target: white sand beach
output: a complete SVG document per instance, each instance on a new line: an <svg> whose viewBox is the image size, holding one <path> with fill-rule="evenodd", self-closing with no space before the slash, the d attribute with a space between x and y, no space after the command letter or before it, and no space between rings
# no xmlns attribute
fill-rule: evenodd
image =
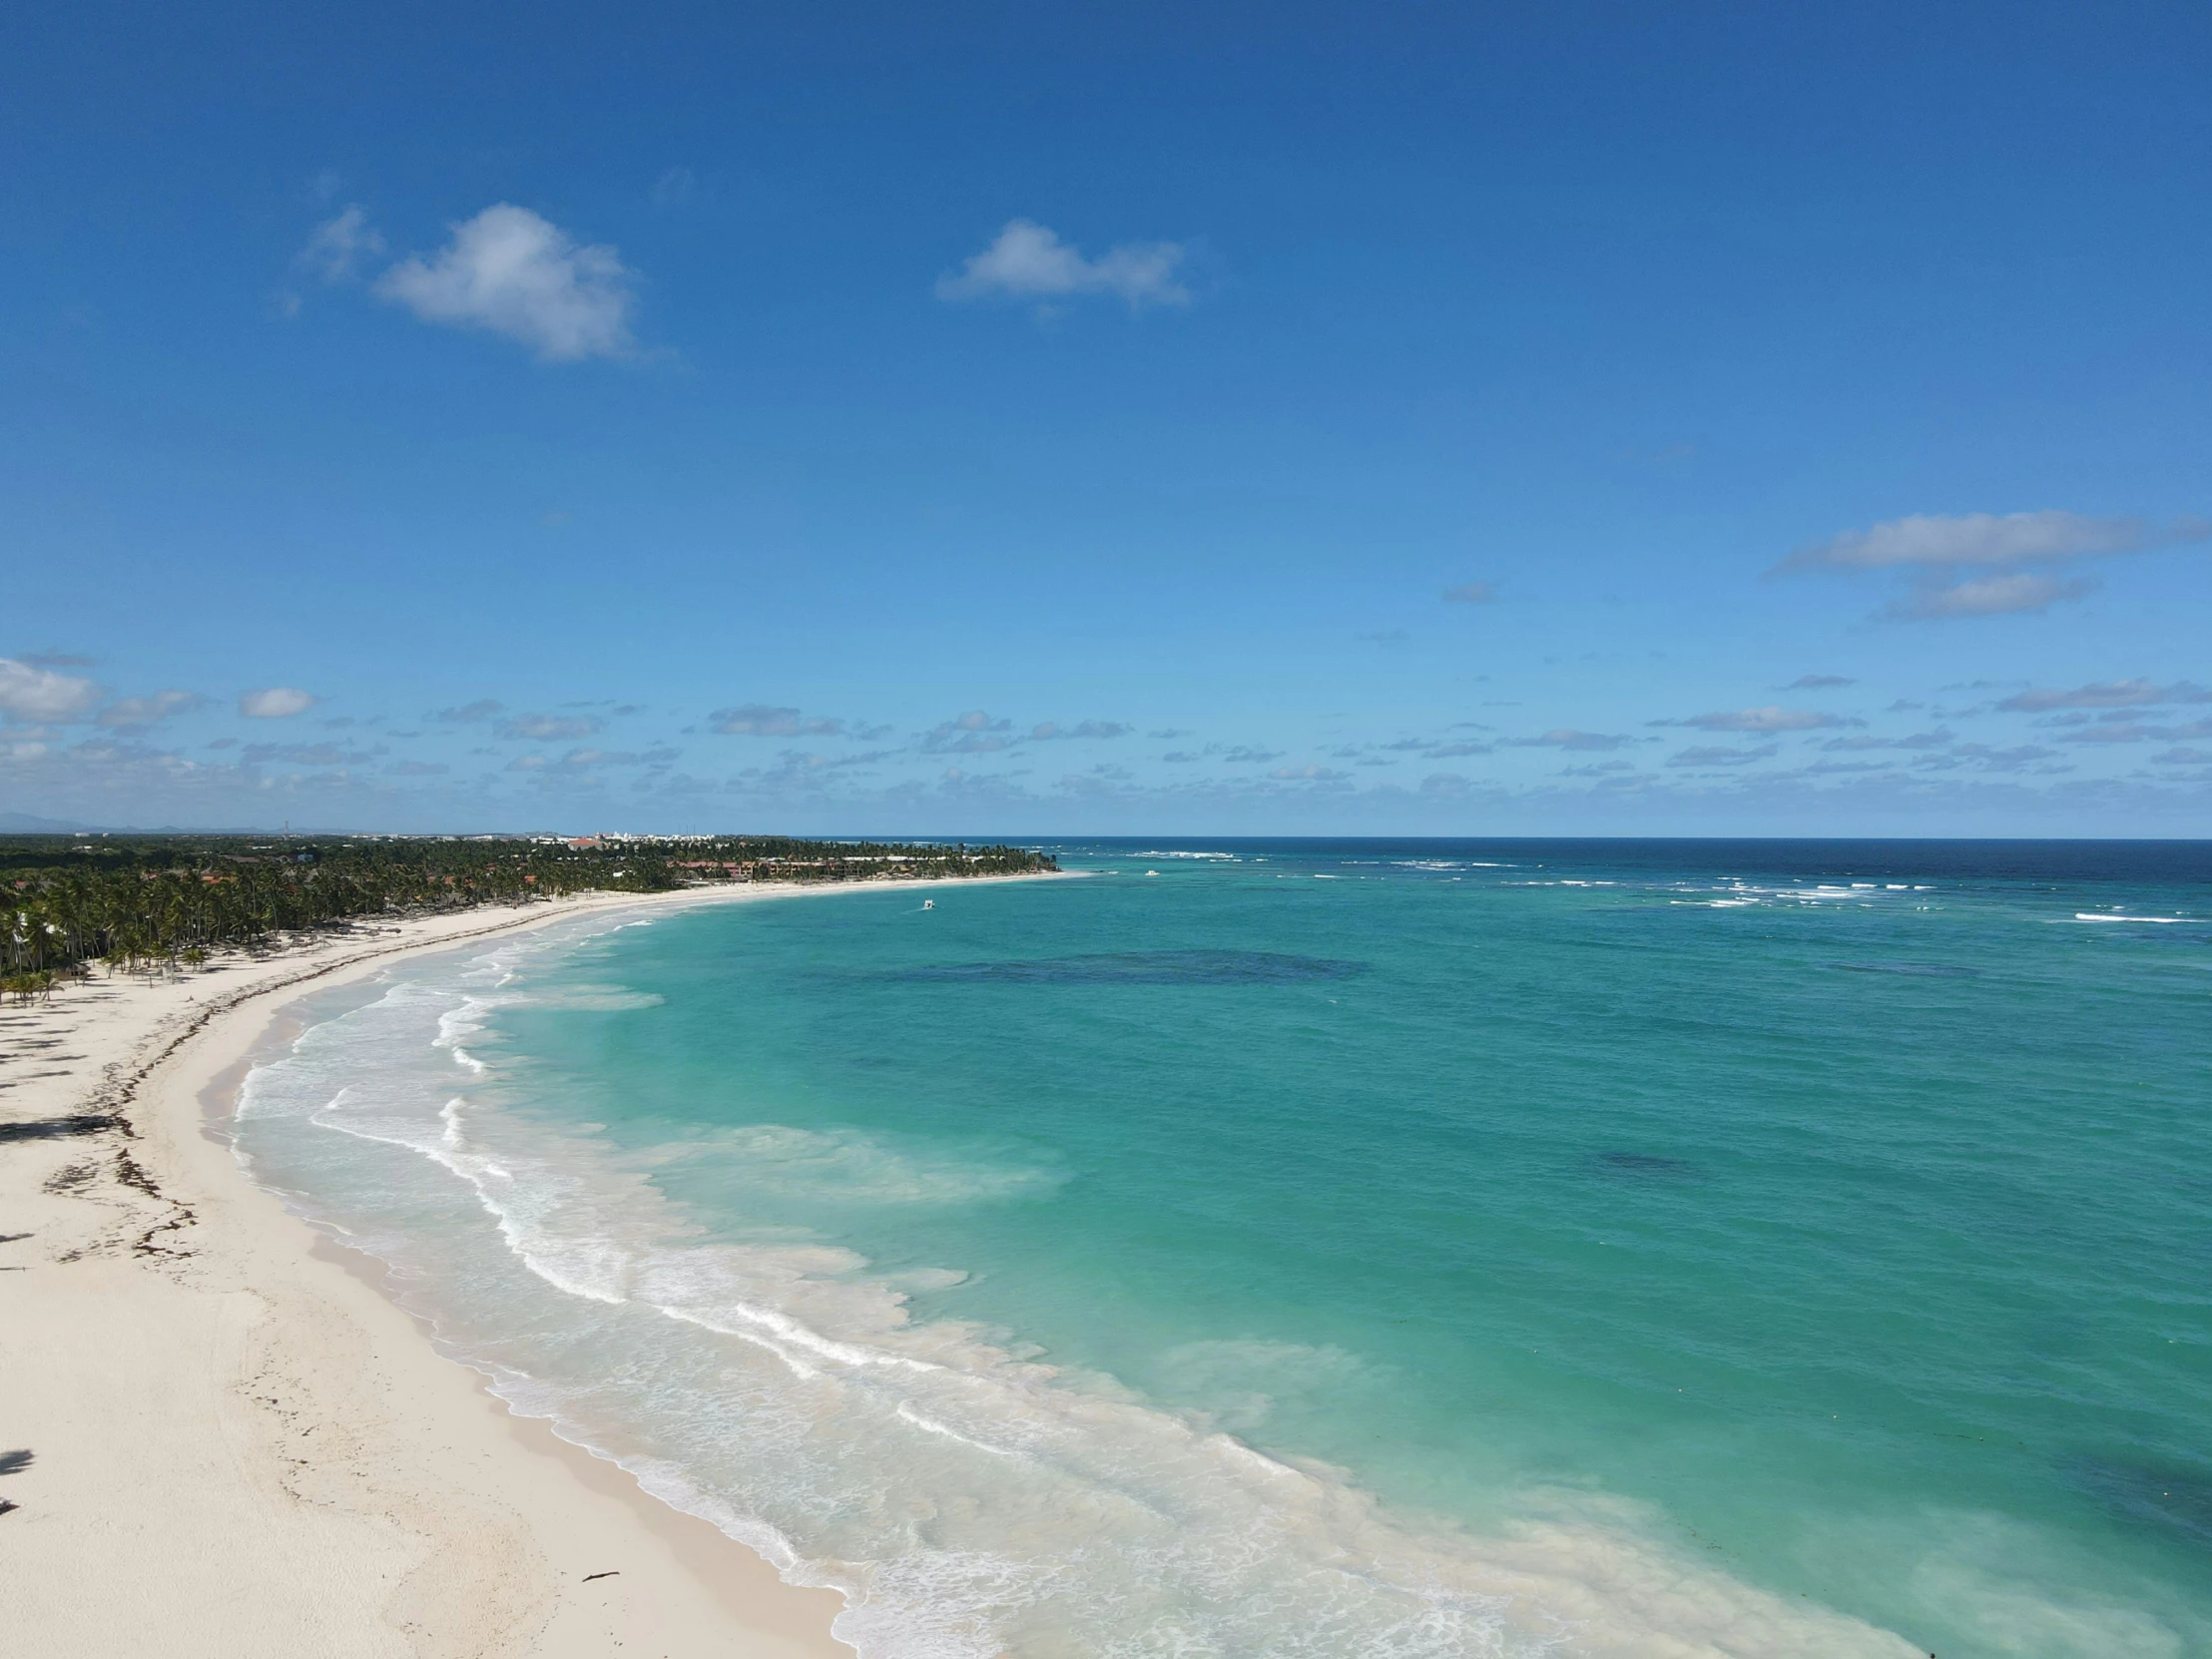
<svg viewBox="0 0 2212 1659"><path fill-rule="evenodd" d="M323 1237L247 1179L221 1131L250 1052L291 996L373 974L393 958L616 906L744 901L818 889L759 887L641 897L609 895L379 924L258 959L235 955L173 981L102 977L58 990L49 1003L0 1008L0 1619L12 1651L60 1656L436 1656L730 1655L782 1659L851 1653L830 1633L841 1601L830 1591L790 1587L742 1544L643 1493L627 1473L510 1414L475 1373L438 1356L414 1321L379 1292L380 1264Z"/></svg>

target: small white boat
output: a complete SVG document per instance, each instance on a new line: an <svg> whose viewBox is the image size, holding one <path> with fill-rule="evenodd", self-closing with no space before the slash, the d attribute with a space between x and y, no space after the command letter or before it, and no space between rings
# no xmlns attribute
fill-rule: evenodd
<svg viewBox="0 0 2212 1659"><path fill-rule="evenodd" d="M930 910L934 908L934 900L925 898L921 906L922 910Z"/></svg>

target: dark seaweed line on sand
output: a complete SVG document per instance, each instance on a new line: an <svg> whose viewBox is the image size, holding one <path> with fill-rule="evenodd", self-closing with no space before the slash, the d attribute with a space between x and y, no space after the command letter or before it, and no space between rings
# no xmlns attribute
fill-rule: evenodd
<svg viewBox="0 0 2212 1659"><path fill-rule="evenodd" d="M215 998L165 1040L160 1026L143 1041L136 1064L126 1061L109 1066L106 1078L88 1094L85 1104L93 1110L47 1123L82 1127L50 1128L46 1125L18 1125L18 1134L7 1139L46 1138L36 1132L44 1127L50 1135L118 1133L129 1141L139 1136L127 1110L151 1075L215 1019L258 997L306 983L363 961L404 950L424 941L400 941L357 951L329 962L268 981L244 986ZM114 1171L117 1182L169 1207L171 1214L140 1235L131 1246L134 1256L190 1256L191 1251L155 1242L159 1237L196 1224L198 1215L189 1205L164 1193L127 1147L117 1149ZM515 927L530 917L517 917L431 942L456 943Z"/></svg>

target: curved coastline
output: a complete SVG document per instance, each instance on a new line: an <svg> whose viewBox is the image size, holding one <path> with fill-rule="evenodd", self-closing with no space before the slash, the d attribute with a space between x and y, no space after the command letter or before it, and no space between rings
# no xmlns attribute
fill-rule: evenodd
<svg viewBox="0 0 2212 1659"><path fill-rule="evenodd" d="M491 1390L637 1477L641 1485L776 1560L795 1582L833 1585L846 1599L833 1631L871 1654L1009 1651L1060 1651L1068 1631L993 1629L1000 1646L976 1646L969 1578L1052 1573L1059 1606L1143 1608L1203 1589L1250 1612L1287 1591L1243 1576L1274 1571L1216 1547L1264 1531L1325 1630L1284 1647L1243 1622L1220 1651L1549 1652L1542 1631L1571 1626L1588 1652L1905 1653L1899 1638L1820 1609L1799 1608L1681 1558L1619 1505L1546 1499L1499 1533L1477 1538L1384 1511L1347 1470L1285 1463L1108 1389L1064 1388L959 1323L910 1325L863 1286L857 1302L809 1279L796 1303L778 1294L786 1261L687 1245L662 1255L659 1200L633 1214L627 1182L572 1154L600 1131L588 1114L577 1146L498 1132L496 1103L473 1098L486 1068L471 1054L487 1002L576 1006L573 992L630 995L624 970L595 961L574 984L534 989L522 958L555 959L605 926L546 935L537 945L449 952L356 997L300 1005L313 1027L246 1087L237 1118L258 1179L298 1188L298 1205L390 1266L391 1294L436 1333L441 1350L495 1378ZM602 1392L610 1353L623 1377L674 1360L673 1378L699 1360L669 1322L737 1341L698 1374L712 1383L686 1405L675 1393L638 1417L638 1398ZM805 1418L832 1457L868 1450L864 1488L825 1492L792 1477L807 1454L776 1432ZM876 1500L890 1513L950 1517L918 1558L906 1539L865 1531ZM305 1150L380 1142L388 1167L357 1188L355 1154ZM1370 1648L1383 1626L1419 1626L1413 1647ZM755 1377L735 1356L755 1348L773 1357ZM764 1432L726 1438L721 1425L759 1421ZM420 1074L408 1054L439 1053ZM887 1463L871 1454L911 1438ZM409 1171L442 1170L421 1188Z"/></svg>
<svg viewBox="0 0 2212 1659"><path fill-rule="evenodd" d="M384 1293L384 1265L319 1233L245 1172L222 1126L254 1053L296 992L339 988L394 961L590 914L938 883L870 883L588 896L486 921L483 911L405 921L257 960L229 959L175 983L107 980L67 990L51 1004L0 1011L0 1294L19 1364L0 1373L8 1457L0 1466L12 1579L10 1626L40 1651L242 1655L587 1655L617 1642L640 1651L810 1659L851 1652L829 1632L841 1598L788 1584L747 1547L645 1492L632 1476L507 1408L481 1374L437 1355L419 1324Z"/></svg>

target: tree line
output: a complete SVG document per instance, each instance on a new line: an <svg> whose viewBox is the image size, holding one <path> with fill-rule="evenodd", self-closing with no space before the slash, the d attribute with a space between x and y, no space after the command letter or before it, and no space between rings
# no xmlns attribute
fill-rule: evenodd
<svg viewBox="0 0 2212 1659"><path fill-rule="evenodd" d="M158 972L199 965L221 951L265 952L298 936L378 918L396 918L491 904L526 903L584 891L653 892L739 881L848 881L910 876L942 879L1057 869L1049 854L1012 846L816 840L779 836L575 837L109 835L0 835L0 992L24 1001L100 964L112 971Z"/></svg>

